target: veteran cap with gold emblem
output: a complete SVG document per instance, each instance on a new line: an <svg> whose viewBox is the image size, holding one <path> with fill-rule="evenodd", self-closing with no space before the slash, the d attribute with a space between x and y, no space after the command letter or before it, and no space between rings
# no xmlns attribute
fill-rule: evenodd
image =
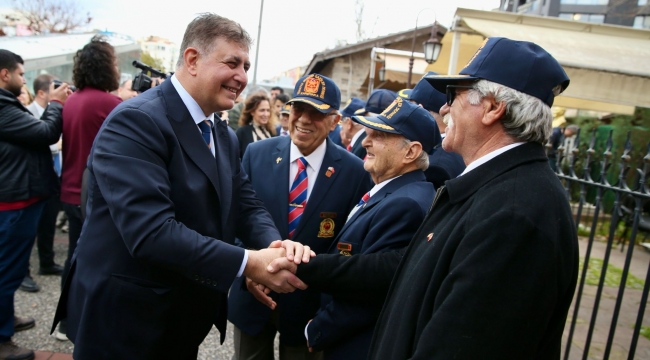
<svg viewBox="0 0 650 360"><path fill-rule="evenodd" d="M398 96L382 113L376 116L369 117L354 115L351 120L372 129L384 132L399 134L411 141L419 141L422 145L423 151L430 153L433 148L440 143L441 140L438 128L434 118L427 110Z"/></svg>
<svg viewBox="0 0 650 360"><path fill-rule="evenodd" d="M550 54L538 45L531 42L513 40L501 37L490 37L485 40L465 67L456 75L440 75L426 76L425 79L438 91L446 93L448 85L452 85L465 81L476 81L482 79L497 83L540 99L550 107L553 103L554 97L566 89L569 84L569 79L566 73L556 59Z"/></svg>
<svg viewBox="0 0 650 360"><path fill-rule="evenodd" d="M294 89L293 97L288 103L300 102L305 103L310 105L322 113L327 113L334 109L339 110L341 97L339 87L329 78L319 74L309 74L299 79Z"/></svg>

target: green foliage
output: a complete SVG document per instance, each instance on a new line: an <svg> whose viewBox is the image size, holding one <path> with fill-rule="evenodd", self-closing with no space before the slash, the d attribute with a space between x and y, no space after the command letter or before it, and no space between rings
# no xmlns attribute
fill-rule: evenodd
<svg viewBox="0 0 650 360"><path fill-rule="evenodd" d="M640 336L641 335L645 337L650 340L650 327L646 326L641 326L640 332Z"/></svg>
<svg viewBox="0 0 650 360"><path fill-rule="evenodd" d="M600 280L604 260L595 258L590 258L585 281L586 285L592 285L597 286ZM619 287L622 279L622 269L614 266L610 263L608 264L604 284L605 286L614 287ZM627 288L642 290L644 287L645 282L628 272L626 283ZM579 261L579 274L582 274L582 268L584 264L584 258L581 257Z"/></svg>
<svg viewBox="0 0 650 360"><path fill-rule="evenodd" d="M164 66L163 64L163 60L152 56L151 54L145 51L142 51L140 61L145 64L150 66L155 69L160 70L163 72L167 71Z"/></svg>

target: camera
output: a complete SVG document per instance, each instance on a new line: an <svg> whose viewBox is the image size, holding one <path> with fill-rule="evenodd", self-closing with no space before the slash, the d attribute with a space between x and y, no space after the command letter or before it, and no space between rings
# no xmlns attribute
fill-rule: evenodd
<svg viewBox="0 0 650 360"><path fill-rule="evenodd" d="M62 85L63 83L62 81L58 80L52 80L52 83L54 83L54 89L56 89ZM75 86L71 85L69 85L70 90L73 92L75 92L77 90Z"/></svg>
<svg viewBox="0 0 650 360"><path fill-rule="evenodd" d="M136 91L140 93L145 91L151 88L153 80L152 80L151 76L157 77L165 79L169 76L161 71L153 68L147 65L136 60L134 60L132 64L135 68L141 69L141 72L137 74L134 78L132 82L132 90Z"/></svg>

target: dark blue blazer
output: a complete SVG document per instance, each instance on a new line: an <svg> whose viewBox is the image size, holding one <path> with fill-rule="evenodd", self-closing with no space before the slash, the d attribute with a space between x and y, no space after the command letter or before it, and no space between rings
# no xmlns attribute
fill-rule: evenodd
<svg viewBox="0 0 650 360"><path fill-rule="evenodd" d="M227 293L242 264L244 250L232 244L236 236L252 248L263 248L280 236L263 204L257 197L240 163L237 138L222 120L215 124L214 138L216 158L211 154L190 114L170 81L119 105L108 116L96 137L89 159L87 214L70 271L61 295L54 322L67 317L67 335L75 343L74 354L75 359L154 359L158 358L195 359L199 346L214 324L219 329L223 343L227 322Z"/></svg>
<svg viewBox="0 0 650 360"><path fill-rule="evenodd" d="M326 151L320 170L301 219L292 240L308 245L317 253L325 253L330 247L336 236L341 230L350 211L370 188L372 183L368 173L364 170L362 162L344 149L333 144L332 140L327 140ZM283 239L288 237L288 213L290 154L291 139L287 137L277 137L250 144L244 156L242 163L258 196L264 203L272 217ZM305 346L304 327L313 317L320 306L320 293L308 289L288 294L274 295L280 314L280 330L282 342L290 346ZM241 330L250 335L257 335L270 317L270 309L257 301L242 285L243 279L239 279L234 282L229 295L229 308L228 319ZM333 228L331 232L324 231L321 227L333 220ZM330 167L335 170L326 175Z"/></svg>
<svg viewBox="0 0 650 360"><path fill-rule="evenodd" d="M428 183L422 171L417 170L405 174L393 180L371 197L367 204L352 216L338 235L328 253L342 253L351 255L383 252L406 247L422 222L434 199L435 191L432 184ZM324 350L325 359L366 359L368 353L373 332L383 304L383 299L375 301L369 300L334 300L328 295L323 295L322 306L308 327L309 344L316 350Z"/></svg>
<svg viewBox="0 0 650 360"><path fill-rule="evenodd" d="M330 131L328 135L330 139L335 144L341 147L343 147L340 134L341 128L341 126L337 124L337 125L334 130Z"/></svg>
<svg viewBox="0 0 650 360"><path fill-rule="evenodd" d="M437 189L444 185L445 181L458 177L465 169L465 164L462 158L459 154L445 151L441 145L437 145L434 149L432 154L429 157L429 168L425 171L425 175L428 181L432 183L436 189Z"/></svg>
<svg viewBox="0 0 650 360"><path fill-rule="evenodd" d="M366 149L362 146L362 142L365 138L367 135L364 131L360 136L354 145L351 149L351 153L352 153L362 160L364 160L367 154L367 153Z"/></svg>

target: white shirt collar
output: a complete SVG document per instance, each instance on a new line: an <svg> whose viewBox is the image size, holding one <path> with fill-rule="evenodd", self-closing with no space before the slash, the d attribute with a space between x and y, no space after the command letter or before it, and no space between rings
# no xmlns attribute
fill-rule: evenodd
<svg viewBox="0 0 650 360"><path fill-rule="evenodd" d="M185 105L196 124L198 124L203 121L207 119L214 123L214 112L207 116L205 115L200 107L193 97L187 92L175 75L174 74L171 78L172 84L178 93L181 99Z"/></svg>
<svg viewBox="0 0 650 360"><path fill-rule="evenodd" d="M446 135L446 133L441 133L440 135L442 140L443 139L444 139Z"/></svg>
<svg viewBox="0 0 650 360"><path fill-rule="evenodd" d="M290 163L292 163L298 159L298 158L303 157L307 160L309 168L310 166L314 171L319 171L326 151L327 137L310 155L304 156L293 142L291 142L290 153Z"/></svg>
<svg viewBox="0 0 650 360"><path fill-rule="evenodd" d="M33 114L36 118L40 119L42 115L44 112L45 108L41 107L35 99L33 102L34 107L37 111L37 114Z"/></svg>
<svg viewBox="0 0 650 360"><path fill-rule="evenodd" d="M351 148L352 147L356 144L356 142L359 138L361 135L361 134L365 132L365 128L363 128L357 132L352 138L350 144Z"/></svg>
<svg viewBox="0 0 650 360"><path fill-rule="evenodd" d="M370 197L371 197L393 180L398 178L402 176L403 175L399 175L397 176L383 181L378 184L374 185L372 189L370 191Z"/></svg>
<svg viewBox="0 0 650 360"><path fill-rule="evenodd" d="M464 175L470 171L489 161L490 160L507 151L525 143L523 142L518 142L500 148L489 153L477 159L468 165L460 176Z"/></svg>

